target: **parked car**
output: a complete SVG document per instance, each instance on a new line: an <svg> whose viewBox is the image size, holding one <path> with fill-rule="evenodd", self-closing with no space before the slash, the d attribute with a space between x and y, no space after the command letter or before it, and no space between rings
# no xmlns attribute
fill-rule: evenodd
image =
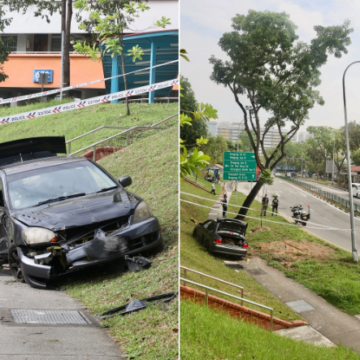
<svg viewBox="0 0 360 360"><path fill-rule="evenodd" d="M247 255L248 244L245 238L245 235L248 224L240 220L224 218L220 218L216 220L207 220L206 222L197 224L193 231L193 235L211 253L216 253L220 254L233 255L239 257L243 257Z"/></svg>
<svg viewBox="0 0 360 360"><path fill-rule="evenodd" d="M360 183L352 183L353 196L358 197L356 198L360 198Z"/></svg>
<svg viewBox="0 0 360 360"><path fill-rule="evenodd" d="M65 137L45 137L18 140L0 144L0 257L9 262L11 272L16 280L38 288L45 288L51 279L88 266L109 262L115 259L161 246L162 240L158 219L153 215L149 206L142 198L124 189L132 184L131 176L124 176L117 180L99 165L86 158L60 156L56 154L66 153Z"/></svg>

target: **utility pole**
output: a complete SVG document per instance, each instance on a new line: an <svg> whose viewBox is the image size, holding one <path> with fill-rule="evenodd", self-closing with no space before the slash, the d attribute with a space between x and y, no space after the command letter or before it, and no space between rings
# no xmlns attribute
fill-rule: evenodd
<svg viewBox="0 0 360 360"><path fill-rule="evenodd" d="M356 63L360 63L360 61L355 61L349 65L345 70L343 76L343 92L344 112L345 122L346 144L347 163L348 169L348 187L349 191L350 213L351 233L352 249L352 253L354 262L358 264L358 256L356 242L355 232L354 219L353 196L352 189L351 168L349 142L348 126L347 119L346 99L345 86L345 76L347 71L350 66Z"/></svg>

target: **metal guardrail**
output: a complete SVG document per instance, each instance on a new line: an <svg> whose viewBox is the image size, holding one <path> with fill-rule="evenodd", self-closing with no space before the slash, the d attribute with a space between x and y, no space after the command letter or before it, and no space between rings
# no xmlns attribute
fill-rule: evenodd
<svg viewBox="0 0 360 360"><path fill-rule="evenodd" d="M278 176L278 177L283 179L294 183L310 190L328 199L338 203L339 204L347 208L350 208L350 199L345 199L330 192L326 191L311 184L306 183L295 179L286 177ZM354 203L354 210L360 212L360 205Z"/></svg>
<svg viewBox="0 0 360 360"><path fill-rule="evenodd" d="M243 298L244 294L243 295L244 288L241 286L231 283L215 277L200 272L183 266L179 266L181 267L179 268L184 270L184 277L186 280L187 272L187 271L209 278L217 281L234 287L240 289L241 294L241 298ZM242 302L241 305L243 305ZM184 284L185 286L185 283Z"/></svg>
<svg viewBox="0 0 360 360"><path fill-rule="evenodd" d="M266 309L270 311L270 331L273 332L273 308L268 307L264 305L253 302L236 296L210 287L181 277L180 276L179 280L182 281L204 288L205 290L206 298L205 296L206 302L207 307L208 305L208 300L209 290L212 291L216 292L223 295L228 296L235 299L243 301L249 304L257 306L261 308Z"/></svg>
<svg viewBox="0 0 360 360"><path fill-rule="evenodd" d="M95 149L93 155L93 160L95 160L96 150L97 145L105 143L110 140L121 135L126 134L127 138L126 139L128 147L129 143L129 137L132 131L151 130L160 130L168 128L158 127L156 126L174 117L179 115L176 113L148 127L142 126L138 126L127 128L129 127L119 127L103 126L81 135L73 139L67 141L66 143L68 146L68 155L66 156L71 156L82 152L91 148ZM83 148L72 153L71 152L71 144L75 141L95 132L96 132L101 130L105 128L125 128L126 130L99 141Z"/></svg>
<svg viewBox="0 0 360 360"><path fill-rule="evenodd" d="M170 103L170 100L174 100L178 101L178 97L156 97L155 96L154 101L160 101L167 100L167 103ZM144 102L148 102L150 100L147 98L141 98L137 99L128 99L129 102L136 101ZM121 100L123 101L119 101L119 103L124 103L127 101L125 100Z"/></svg>

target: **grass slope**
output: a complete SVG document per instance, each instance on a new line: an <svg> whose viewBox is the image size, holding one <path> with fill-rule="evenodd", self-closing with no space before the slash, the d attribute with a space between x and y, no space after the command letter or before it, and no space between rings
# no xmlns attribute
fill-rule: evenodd
<svg viewBox="0 0 360 360"><path fill-rule="evenodd" d="M209 254L206 250L192 235L195 224L190 220L193 218L201 222L206 220L209 209L186 203L180 201L181 237L181 248L180 261L181 265L213 276L244 287L244 294L246 299L274 308L274 316L287 320L304 319L294 312L271 294L244 272L241 271L237 272L233 269L227 268L223 263L223 259L232 260L226 258ZM186 182L181 182L181 191L211 199L212 201L205 200L182 194L181 195L182 199L207 206L212 206L212 204L219 196L210 195ZM203 278L197 275L189 273L189 278L195 281L199 281L205 284L223 291L239 296L242 295L237 292L234 293L234 288L217 282L212 280ZM253 307L257 310L263 311L258 307ZM234 301L232 298L228 300Z"/></svg>
<svg viewBox="0 0 360 360"><path fill-rule="evenodd" d="M275 333L271 333L253 325L233 319L227 314L223 312L216 312L203 306L187 301L181 301L181 360L203 359L252 360L256 359L261 360L304 360L341 360L360 359L360 355L342 346L335 348L327 348L313 345L279 336Z"/></svg>
<svg viewBox="0 0 360 360"><path fill-rule="evenodd" d="M101 269L94 268L71 276L71 281L64 279L60 285L65 286L67 293L78 299L94 314L98 314L136 299L140 299L177 290L178 286L178 253L177 249L178 239L178 166L177 162L178 144L178 128L174 126L168 129L142 140L112 155L101 160L100 164L118 178L124 175L130 175L134 183L128 188L143 198L151 207L155 215L159 218L165 243L165 250L152 257L153 263L150 269L136 273L115 271L110 265ZM178 352L178 340L175 330L178 326L178 305L177 300L173 300L169 303L161 303L150 307L146 309L123 317L117 316L103 320L103 326L109 328L109 333L129 358L154 359L174 359Z"/></svg>
<svg viewBox="0 0 360 360"><path fill-rule="evenodd" d="M18 122L0 126L0 141L4 142L24 138L39 136L61 136L65 135L67 141L101 126L122 126L127 127L151 125L165 118L178 112L178 104L174 103L164 104L160 103L152 104L131 104L131 115L126 117L126 109L125 104L116 104L107 103L103 104L66 112ZM71 152L81 149L86 146L122 131L121 129L104 129L76 141L71 146ZM0 118L19 113L61 104L60 102L52 101L48 103L38 103L14 108L0 107ZM121 137L117 137L104 145L123 146L126 144L126 136ZM133 134L132 140L146 137L154 135L154 130L142 131ZM170 120L171 124L177 124L177 117Z"/></svg>

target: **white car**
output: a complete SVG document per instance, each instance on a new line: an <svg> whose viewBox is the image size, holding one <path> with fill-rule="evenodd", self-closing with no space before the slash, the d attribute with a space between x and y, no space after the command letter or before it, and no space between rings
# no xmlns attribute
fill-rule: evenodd
<svg viewBox="0 0 360 360"><path fill-rule="evenodd" d="M353 196L358 197L356 198L360 198L360 183L353 183L352 186L353 192Z"/></svg>

